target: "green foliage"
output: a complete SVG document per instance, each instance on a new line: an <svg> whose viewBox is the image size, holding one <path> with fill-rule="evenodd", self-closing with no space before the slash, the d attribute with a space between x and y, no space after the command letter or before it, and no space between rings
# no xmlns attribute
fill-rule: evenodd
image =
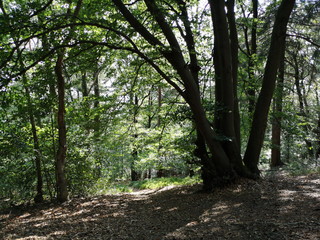
<svg viewBox="0 0 320 240"><path fill-rule="evenodd" d="M159 189L168 186L190 185L196 184L201 182L200 178L198 177L187 177L183 178L173 177L169 177L165 178L156 178L147 180L135 181L130 183L130 186L134 188L135 189L143 190L144 189Z"/></svg>
<svg viewBox="0 0 320 240"><path fill-rule="evenodd" d="M175 177L166 177L164 178L156 178L137 181L130 182L126 181L120 183L114 182L110 182L106 179L99 179L99 180L90 191L91 194L115 194L125 192L131 192L139 190L150 189L158 189L169 186L173 186L192 185L196 184L201 183L200 177L187 177L183 178Z"/></svg>
<svg viewBox="0 0 320 240"><path fill-rule="evenodd" d="M35 193L36 177L34 160L35 156L30 120L30 106L35 119L40 146L45 198L53 197L55 193L55 161L58 144L56 78L54 71L57 50L65 47L64 75L66 79L66 97L67 146L66 171L69 189L72 195L100 194L108 192L126 192L138 189L160 188L169 185L192 184L199 182L199 178L164 178L129 182L131 170L136 171L141 179L147 171L165 171L180 176L186 176L191 168L197 168L189 163L197 161L194 156L195 128L192 122L194 118L184 99L143 59L133 52L139 51L155 64L176 84L183 89L181 81L171 65L160 56L159 50L170 50L166 40L143 1L133 1L127 6L137 18L156 37L165 45L153 47L128 24L110 1L84 0L78 18L74 19L67 13L69 4L65 1L53 1L47 8L43 8L48 1L4 0L0 15L0 124L0 198L10 198L14 201L33 199ZM319 74L319 51L314 43L319 42L319 25L316 16L316 4L301 1L294 15L295 20L289 28L291 34L299 36L288 38L287 45L285 86L282 112L276 115L282 117L283 143L281 148L284 161L293 169L303 169L303 164L312 165L315 161L304 163L310 157L304 140L310 140L313 151L319 147ZM252 18L251 1L241 0L238 4L236 16L239 41L238 93L240 106L242 146L247 142L252 117L248 112L249 89L259 93L270 37L270 31L278 1L262 3L258 20ZM213 37L209 7L197 5L200 1L186 1L196 49L191 54L196 54L201 68L199 72L199 86L203 105L209 121L214 122L214 114L226 112L215 104L215 85L212 59ZM187 64L190 60L185 41L185 31L181 16L181 9L176 1L157 1L179 41ZM257 23L258 53L249 55L251 27ZM293 80L294 76L298 78L301 87L306 108L302 115L300 104ZM265 165L269 160L270 142L267 135L261 160ZM71 28L74 33L71 37L69 47L61 45ZM218 136L217 141L229 141L225 136ZM26 93L26 86L30 92L30 105ZM254 76L249 76L250 72L254 72Z"/></svg>

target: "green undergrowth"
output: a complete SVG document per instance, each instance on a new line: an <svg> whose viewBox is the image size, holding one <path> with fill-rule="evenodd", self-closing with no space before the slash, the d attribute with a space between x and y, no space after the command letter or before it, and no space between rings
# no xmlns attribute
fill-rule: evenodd
<svg viewBox="0 0 320 240"><path fill-rule="evenodd" d="M159 189L168 186L178 186L191 185L196 184L201 182L200 177L187 177L183 178L177 177L166 177L164 178L157 178L135 181L124 181L111 183L106 181L100 180L99 181L91 192L92 195L99 194L112 194L125 193L142 190L149 189Z"/></svg>

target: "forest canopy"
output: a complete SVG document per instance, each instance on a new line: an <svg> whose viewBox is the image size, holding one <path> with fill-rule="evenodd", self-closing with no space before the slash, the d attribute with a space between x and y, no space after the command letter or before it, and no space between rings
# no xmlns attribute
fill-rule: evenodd
<svg viewBox="0 0 320 240"><path fill-rule="evenodd" d="M7 198L17 200L34 198L37 203L49 198L64 202L70 195L89 194L102 182L134 181L167 176L200 176L206 192L228 184L239 178L259 179L262 169L286 165L291 169L308 168L316 170L320 163L320 91L319 86L320 48L320 1L284 0L280 1L236 0L139 0L135 1L119 0L37 0L33 1L15 0L0 0L0 199Z"/></svg>

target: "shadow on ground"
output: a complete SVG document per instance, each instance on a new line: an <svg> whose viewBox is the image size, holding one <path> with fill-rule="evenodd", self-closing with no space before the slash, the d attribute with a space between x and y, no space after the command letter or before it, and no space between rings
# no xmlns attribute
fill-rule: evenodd
<svg viewBox="0 0 320 240"><path fill-rule="evenodd" d="M41 205L22 210L16 210L0 214L0 239L103 239L196 239L260 239L273 239L277 240L288 239L302 240L311 239L320 239L320 181L319 176L315 175L294 178L277 174L258 181L242 181L228 188L209 194L195 193L201 186L167 188L156 191L146 191L122 195L113 195L74 199L62 205Z"/></svg>

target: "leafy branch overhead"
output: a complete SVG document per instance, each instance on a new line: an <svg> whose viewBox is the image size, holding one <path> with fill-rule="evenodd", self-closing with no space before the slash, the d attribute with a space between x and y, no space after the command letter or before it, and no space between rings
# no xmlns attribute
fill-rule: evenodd
<svg viewBox="0 0 320 240"><path fill-rule="evenodd" d="M201 176L204 191L212 191L218 187L226 186L243 178L258 179L266 166L292 165L313 167L317 165L320 153L319 70L319 49L318 2L288 0L265 2L256 0L234 1L215 0L201 1L169 0L109 1L67 0L45 1L1 0L0 5L0 107L0 174L0 194L16 200L36 198L38 202L47 198L67 201L69 196L88 194L101 181L110 182L170 176Z"/></svg>

